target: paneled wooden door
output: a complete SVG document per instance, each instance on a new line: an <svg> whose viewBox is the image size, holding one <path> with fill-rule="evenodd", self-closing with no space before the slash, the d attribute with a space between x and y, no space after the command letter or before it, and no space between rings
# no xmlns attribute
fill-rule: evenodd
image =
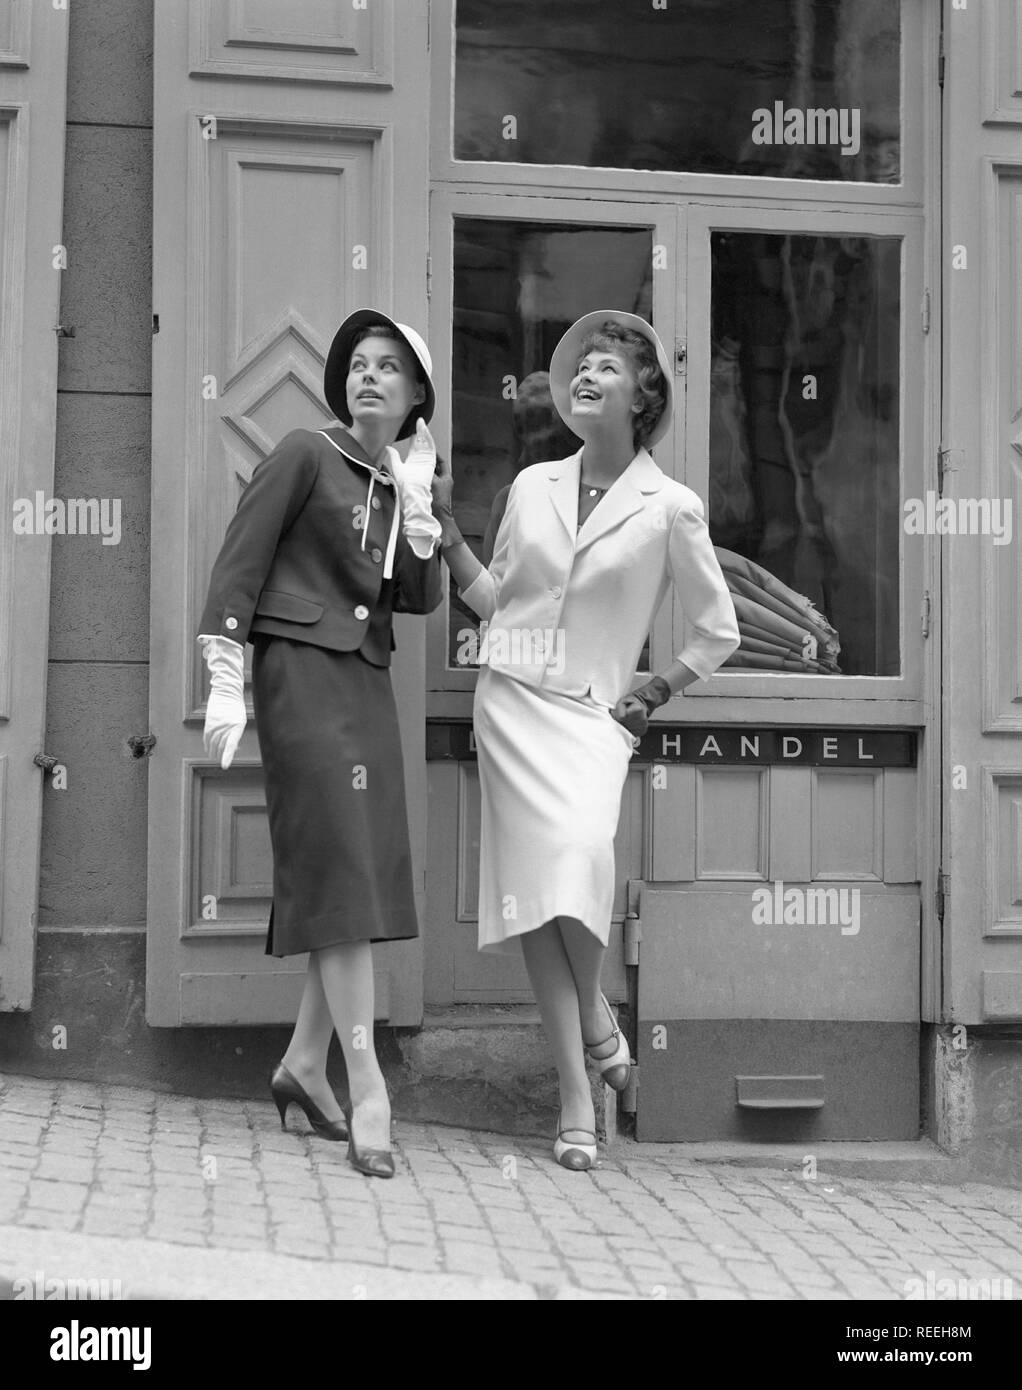
<svg viewBox="0 0 1022 1390"><path fill-rule="evenodd" d="M39 875L43 772L32 759L43 750L49 622L50 537L17 527L17 500L51 496L53 486L59 315L68 13L26 0L0 0L0 515L0 814L0 1011L26 1010L32 1004L34 947Z"/></svg>
<svg viewBox="0 0 1022 1390"><path fill-rule="evenodd" d="M426 0L374 0L366 7L313 0L233 0L156 0L154 157L154 333L151 729L157 738L150 773L147 1018L157 1026L289 1022L295 1017L306 957L278 961L263 954L271 888L271 859L255 731L251 721L228 773L204 759L201 738L206 684L195 633L210 569L239 494L255 466L290 428L325 426L332 418L321 398L322 366L334 329L352 308L373 304L423 329L426 319L428 49ZM401 718L412 841L421 911L425 833L424 705L424 625L421 619L398 618L393 676ZM377 1014L393 1023L414 1024L421 1016L421 947L416 941L377 948Z"/></svg>
<svg viewBox="0 0 1022 1390"><path fill-rule="evenodd" d="M1022 1019L1022 552L1017 533L1022 502L1022 5L1018 0L990 0L962 9L945 2L945 202L944 206L945 358L943 437L946 497L954 499L955 515L973 529L942 536L946 640L944 646L944 704L947 738L944 759L944 1021L959 1023L1016 1023Z"/></svg>

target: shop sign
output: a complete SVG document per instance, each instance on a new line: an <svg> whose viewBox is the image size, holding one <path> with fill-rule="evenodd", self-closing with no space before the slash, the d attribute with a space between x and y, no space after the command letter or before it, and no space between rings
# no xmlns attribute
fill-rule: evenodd
<svg viewBox="0 0 1022 1390"><path fill-rule="evenodd" d="M857 767L912 767L917 765L917 736L916 731L818 728L769 728L737 725L697 726L685 724L657 723L649 729L633 755L633 761L656 763L690 763L704 766L771 765ZM472 760L476 754L471 724L457 720L428 720L426 744L428 760Z"/></svg>

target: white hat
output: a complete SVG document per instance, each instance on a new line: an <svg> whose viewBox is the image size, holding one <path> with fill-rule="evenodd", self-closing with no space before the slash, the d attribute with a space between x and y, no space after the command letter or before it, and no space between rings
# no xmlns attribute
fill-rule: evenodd
<svg viewBox="0 0 1022 1390"><path fill-rule="evenodd" d="M669 428L673 412L673 368L661 341L652 326L640 316L618 310L598 310L580 317L563 335L552 353L549 370L551 396L560 416L569 429L576 432L571 411L570 384L576 375L583 341L609 321L640 333L653 347L664 379L665 405L645 444L649 448L665 436Z"/></svg>
<svg viewBox="0 0 1022 1390"><path fill-rule="evenodd" d="M324 393L326 401L338 419L349 427L353 421L347 405L346 382L354 338L362 328L378 323L385 324L398 332L405 341L418 361L425 376L426 400L412 407L396 438L402 439L414 433L416 419L420 417L427 423L431 419L435 406L435 391L432 380L432 365L430 353L424 340L413 328L392 319L389 315L373 308L362 308L348 315L336 332L328 354L324 374Z"/></svg>

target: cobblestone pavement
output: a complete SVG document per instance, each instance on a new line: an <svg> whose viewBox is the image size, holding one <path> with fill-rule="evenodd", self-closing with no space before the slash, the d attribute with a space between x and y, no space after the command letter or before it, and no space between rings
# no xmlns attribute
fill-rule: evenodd
<svg viewBox="0 0 1022 1390"><path fill-rule="evenodd" d="M560 1169L547 1142L402 1122L395 1125L398 1177L390 1182L364 1178L347 1165L344 1147L296 1131L306 1122L292 1108L284 1134L271 1102L192 1099L121 1087L9 1077L0 1080L0 1286L36 1276L123 1278L126 1294L186 1297L305 1297L390 1297L774 1299L973 1298L1022 1296L1022 1192L986 1186L799 1176L789 1172L686 1160L661 1147L618 1140L587 1175Z"/></svg>

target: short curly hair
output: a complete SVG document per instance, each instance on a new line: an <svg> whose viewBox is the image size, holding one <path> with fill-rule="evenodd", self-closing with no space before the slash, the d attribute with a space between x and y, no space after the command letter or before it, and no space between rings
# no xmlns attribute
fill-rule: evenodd
<svg viewBox="0 0 1022 1390"><path fill-rule="evenodd" d="M645 445L665 409L667 401L667 385L653 346L645 336L612 320L608 320L583 338L579 355L579 362L592 351L597 350L622 352L629 360L635 373L643 407L636 415L633 424L633 442L636 447Z"/></svg>

